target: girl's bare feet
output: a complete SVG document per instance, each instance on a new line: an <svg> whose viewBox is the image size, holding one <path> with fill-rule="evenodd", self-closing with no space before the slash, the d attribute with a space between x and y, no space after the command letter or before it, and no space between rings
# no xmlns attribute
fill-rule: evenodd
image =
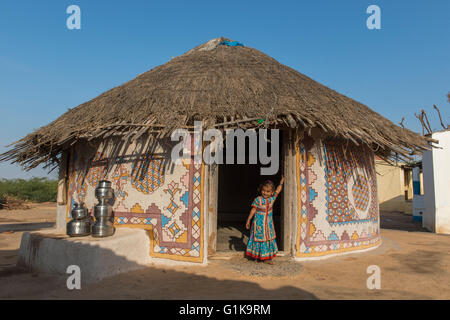
<svg viewBox="0 0 450 320"><path fill-rule="evenodd" d="M271 265L275 264L274 263L272 259L267 259L269 260L264 260L264 263Z"/></svg>

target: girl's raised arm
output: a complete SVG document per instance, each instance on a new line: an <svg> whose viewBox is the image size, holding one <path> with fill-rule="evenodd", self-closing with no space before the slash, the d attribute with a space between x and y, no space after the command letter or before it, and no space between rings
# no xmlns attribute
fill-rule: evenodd
<svg viewBox="0 0 450 320"><path fill-rule="evenodd" d="M280 181L280 183L276 189L275 193L276 192L278 194L282 191L282 187L284 183L285 179L285 178L283 175Z"/></svg>

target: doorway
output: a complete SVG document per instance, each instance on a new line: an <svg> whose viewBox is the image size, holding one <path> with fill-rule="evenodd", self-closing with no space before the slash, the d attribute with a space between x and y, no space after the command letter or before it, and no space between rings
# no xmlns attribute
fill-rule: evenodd
<svg viewBox="0 0 450 320"><path fill-rule="evenodd" d="M246 143L246 164L236 164L236 149L235 154L234 164L218 164L217 225L216 251L219 253L234 252L244 252L246 249L250 231L245 228L245 224L251 209L251 204L258 195L258 186L266 180L272 180L277 187L281 178L284 163L282 145L282 132L280 129L279 144L279 168L277 173L273 175L261 175L260 168L269 166L260 164L258 156L258 164L248 164L248 155L249 151L248 140ZM283 202L283 191L278 197L273 208L273 216L278 248L282 251L283 230L282 226ZM269 153L269 157L271 157L270 151L272 147L268 146ZM259 144L259 134L258 136L258 146ZM268 140L271 141L269 135Z"/></svg>

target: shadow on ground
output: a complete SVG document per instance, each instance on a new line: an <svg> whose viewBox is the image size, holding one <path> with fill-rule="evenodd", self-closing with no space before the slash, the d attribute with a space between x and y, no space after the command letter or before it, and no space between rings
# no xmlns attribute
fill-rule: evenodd
<svg viewBox="0 0 450 320"><path fill-rule="evenodd" d="M132 272L107 279L96 285L86 286L85 292L76 292L72 295L65 295L64 298L77 298L140 299L250 299L318 299L315 295L309 292L293 286L285 286L275 289L267 289L254 282L228 279L221 280L203 275L182 272L174 270L162 269L152 267L146 269ZM120 284L121 289L119 293L115 288Z"/></svg>
<svg viewBox="0 0 450 320"><path fill-rule="evenodd" d="M218 225L217 251L229 251L227 250L236 251L242 251L242 252L246 250L248 240L250 232L245 228L245 224L241 222L230 221L228 222L219 222Z"/></svg>
<svg viewBox="0 0 450 320"><path fill-rule="evenodd" d="M425 250L416 250L412 253L394 253L389 255L396 260L409 272L419 273L424 274L432 274L434 275L443 274L447 271L440 267L441 262L447 253L438 252Z"/></svg>
<svg viewBox="0 0 450 320"><path fill-rule="evenodd" d="M169 267L150 265L141 265L122 256L118 255L110 249L97 247L93 255L99 262L94 265L85 261L85 265L74 256L58 249L58 241L67 241L57 235L47 234L41 237L35 236L26 255L20 258L17 266L8 266L0 268L0 299L154 299L317 299L317 297L309 292L290 285L274 289L266 289L254 281L234 278L221 279L222 273L201 265ZM81 290L67 290L67 279L73 274L65 274L68 265L79 265L81 272ZM42 266L40 251L44 250L45 256L49 258L49 247L41 240L45 238L54 239L54 245L50 248L56 264L46 263L45 267L58 273L46 273L41 269L31 268L29 264ZM94 239L89 244L77 242L70 245L75 248L69 252L78 252L81 257L84 252L92 252L92 245L103 239ZM123 273L96 281L98 272L112 268L116 270L122 269ZM240 258L250 263L244 268L249 269L268 266L262 265L254 265L250 261ZM0 254L17 254L14 250L10 252L0 251ZM211 270L212 275L205 274L205 270Z"/></svg>
<svg viewBox="0 0 450 320"><path fill-rule="evenodd" d="M0 233L4 232L8 232L15 231L13 232L26 231L34 231L49 228L53 228L55 224L54 222L41 222L37 223L25 223L5 224L1 224L0 227Z"/></svg>
<svg viewBox="0 0 450 320"><path fill-rule="evenodd" d="M19 250L17 249L15 250L0 250L0 273L0 277L2 277L2 270L1 268L4 267L14 265L16 264Z"/></svg>
<svg viewBox="0 0 450 320"><path fill-rule="evenodd" d="M380 211L380 227L383 229L388 229L404 231L413 232L429 232L428 230L422 227L422 222L418 221L414 221L412 215L406 214L399 212L392 212Z"/></svg>
<svg viewBox="0 0 450 320"><path fill-rule="evenodd" d="M273 290L264 288L255 282L235 280L221 280L211 277L176 270L166 269L151 266L147 268L126 273L107 278L95 283L86 283L82 281L81 290L68 290L66 286L67 276L43 273L29 272L22 268L15 267L0 269L0 299L196 299L284 299L309 299L318 299L315 295L307 291L291 286L284 286Z"/></svg>

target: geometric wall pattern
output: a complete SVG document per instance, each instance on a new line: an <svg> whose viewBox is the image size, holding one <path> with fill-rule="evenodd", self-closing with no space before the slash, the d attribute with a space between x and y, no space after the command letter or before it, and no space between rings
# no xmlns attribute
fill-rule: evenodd
<svg viewBox="0 0 450 320"><path fill-rule="evenodd" d="M183 159L181 164L171 164L170 170L167 169L167 159L161 156L146 155L138 160L130 161L109 158L100 148L89 148L85 145L76 145L72 148L70 156L67 219L70 220L70 209L74 202L83 202L92 214L97 201L93 192L99 180L106 179L112 182L115 199L113 207L115 227L134 227L149 230L150 238L151 256L185 261L202 262L204 253L203 244L203 214L202 210L203 198L203 164L196 164L193 159ZM334 140L319 140L308 136L299 138L296 147L296 171L298 210L296 245L296 257L313 257L372 247L380 243L379 228L379 213L373 151L364 146L356 147ZM194 141L193 136L189 143L192 150Z"/></svg>
<svg viewBox="0 0 450 320"><path fill-rule="evenodd" d="M319 140L307 136L299 138L296 147L296 164L297 176L298 220L296 247L296 257L311 257L339 253L347 251L363 249L378 245L380 241L379 232L379 212L377 196L376 175L374 167L374 156L372 151L366 147L347 145L338 140Z"/></svg>
<svg viewBox="0 0 450 320"><path fill-rule="evenodd" d="M94 194L95 188L100 180L104 179L111 180L115 198L113 207L115 227L135 227L149 230L151 245L150 256L196 262L203 262L202 195L203 164L194 164L193 158L183 159L181 164L172 164L168 170L166 158L149 155L133 161L114 161L98 150L89 149L85 146L76 146L72 149L69 170L68 204L72 205L76 202L84 202L92 215L94 206L98 202ZM70 205L67 209L67 216L70 220Z"/></svg>

